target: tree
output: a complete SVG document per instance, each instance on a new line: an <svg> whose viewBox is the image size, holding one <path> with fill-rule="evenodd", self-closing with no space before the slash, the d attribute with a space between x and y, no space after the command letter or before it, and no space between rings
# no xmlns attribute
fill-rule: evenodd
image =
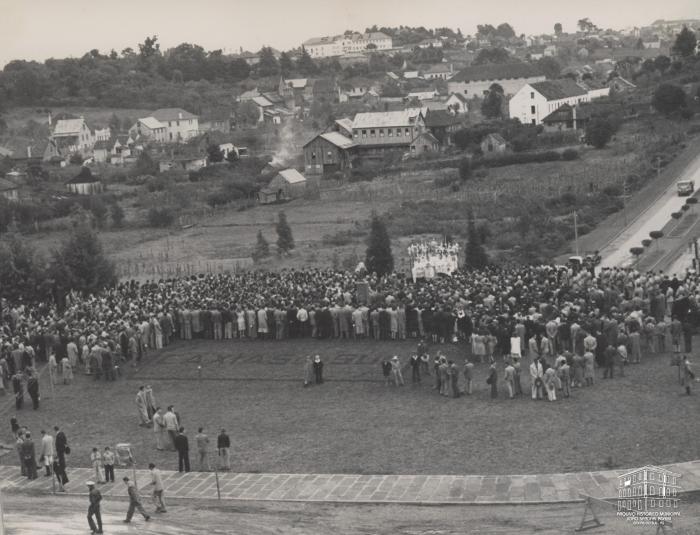
<svg viewBox="0 0 700 535"><path fill-rule="evenodd" d="M597 30L597 26L591 22L588 17L587 17L577 21L577 25L582 32L588 33Z"/></svg>
<svg viewBox="0 0 700 535"><path fill-rule="evenodd" d="M542 57L537 61L537 65L542 72L549 79L556 79L560 76L561 70L561 65L555 58L551 57Z"/></svg>
<svg viewBox="0 0 700 535"><path fill-rule="evenodd" d="M158 173L159 169L158 164L153 160L148 151L143 151L138 157L135 163L133 172L134 176L154 175Z"/></svg>
<svg viewBox="0 0 700 535"><path fill-rule="evenodd" d="M563 28L561 23L557 22L556 24L555 22L554 29L555 34L558 38L563 32Z"/></svg>
<svg viewBox="0 0 700 535"><path fill-rule="evenodd" d="M367 244L365 264L370 273L375 272L380 276L391 273L394 268L394 261L391 249L391 242L385 225L381 218L375 213L373 213Z"/></svg>
<svg viewBox="0 0 700 535"><path fill-rule="evenodd" d="M105 255L100 241L95 231L87 225L81 225L76 227L61 248L54 251L50 268L50 274L62 295L73 289L84 294L96 293L105 287L115 284L116 280L116 275L113 263Z"/></svg>
<svg viewBox="0 0 700 535"><path fill-rule="evenodd" d="M121 131L121 122L118 116L114 113L113 112L109 120L108 125L113 135Z"/></svg>
<svg viewBox="0 0 700 535"><path fill-rule="evenodd" d="M504 39L510 39L515 38L516 34L514 30L510 24L506 23L500 23L496 29L495 35Z"/></svg>
<svg viewBox="0 0 700 535"><path fill-rule="evenodd" d="M593 118L588 123L585 130L585 135L586 143L593 146L598 149L604 148L614 134L614 129L610 121L604 118Z"/></svg>
<svg viewBox="0 0 700 535"><path fill-rule="evenodd" d="M473 213L469 210L468 215L467 242L465 249L465 265L470 268L475 269L482 269L487 266L489 262L488 257L484 248L481 234L477 229Z"/></svg>
<svg viewBox="0 0 700 535"><path fill-rule="evenodd" d="M256 125L260 120L260 111L254 102L247 100L239 104L235 112L238 122L248 125Z"/></svg>
<svg viewBox="0 0 700 535"><path fill-rule="evenodd" d="M294 67L292 60L290 56L287 52L282 52L279 59L279 64L281 73L283 76L287 76L293 71Z"/></svg>
<svg viewBox="0 0 700 535"><path fill-rule="evenodd" d="M318 72L318 68L311 57L303 46L302 47L301 54L299 58L296 63L297 70L302 74L309 75L314 74Z"/></svg>
<svg viewBox="0 0 700 535"><path fill-rule="evenodd" d="M4 243L0 243L0 295L13 300L20 298L28 300L36 297L45 280L45 275L40 266L41 262L36 256L35 252L28 243L13 232Z"/></svg>
<svg viewBox="0 0 700 535"><path fill-rule="evenodd" d="M294 249L295 245L291 229L287 221L286 215L284 211L280 211L278 215L278 221L276 227L277 237L278 235L277 244L278 251L280 254L284 254Z"/></svg>
<svg viewBox="0 0 700 535"><path fill-rule="evenodd" d="M672 114L686 107L686 95L683 89L675 84L663 83L658 86L652 98L652 105L657 111L666 115Z"/></svg>
<svg viewBox="0 0 700 535"><path fill-rule="evenodd" d="M498 64L501 63L508 63L510 60L510 55L507 50L500 48L486 48L481 50L480 50L473 63L475 65L482 65L492 63Z"/></svg>
<svg viewBox="0 0 700 535"><path fill-rule="evenodd" d="M697 43L697 40L694 33L685 26L677 36L676 40L672 48L672 52L683 57L688 57L694 55Z"/></svg>
<svg viewBox="0 0 700 535"><path fill-rule="evenodd" d="M214 163L222 162L224 159L224 155L223 153L217 144L210 144L207 148L207 153L209 162Z"/></svg>
<svg viewBox="0 0 700 535"><path fill-rule="evenodd" d="M119 228L123 225L125 214L123 208L116 202L111 206L110 213L114 227Z"/></svg>
<svg viewBox="0 0 700 535"><path fill-rule="evenodd" d="M263 77L276 75L279 74L279 64L274 54L274 51L269 47L262 47L260 51L260 60L257 66L258 75Z"/></svg>
<svg viewBox="0 0 700 535"><path fill-rule="evenodd" d="M259 230L257 236L257 241L255 249L252 254L252 257L255 262L257 262L261 259L270 256L269 244L263 235L261 230Z"/></svg>
<svg viewBox="0 0 700 535"><path fill-rule="evenodd" d="M488 93L481 106L481 111L484 116L490 118L501 118L503 111L503 106L505 99L503 88L499 84L495 83L490 86Z"/></svg>
<svg viewBox="0 0 700 535"><path fill-rule="evenodd" d="M459 164L459 176L462 181L466 181L472 177L472 164L470 158L463 158Z"/></svg>

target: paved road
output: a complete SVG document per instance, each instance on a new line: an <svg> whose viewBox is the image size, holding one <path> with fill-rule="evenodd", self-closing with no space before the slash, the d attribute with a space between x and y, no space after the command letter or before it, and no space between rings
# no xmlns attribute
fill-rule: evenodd
<svg viewBox="0 0 700 535"><path fill-rule="evenodd" d="M218 476L221 501L255 501L416 504L524 504L563 503L579 500L581 493L600 498L615 498L618 493L618 476L627 470L556 474L512 475L505 476L409 475L301 474L277 474L223 473ZM162 471L166 498L213 500L217 499L216 474L209 472L181 473L170 471ZM43 477L30 481L20 475L18 466L0 466L0 487L47 494L52 492L51 478ZM664 465L669 470L681 474L683 491L700 491L700 461ZM68 469L70 481L66 488L69 493L87 494L85 482L94 478L94 470L87 468ZM104 497L126 497L126 489L118 477L116 482L99 486ZM138 487L146 492L151 477L147 470L138 470L136 478ZM125 472L118 470L118 476Z"/></svg>
<svg viewBox="0 0 700 535"><path fill-rule="evenodd" d="M642 240L648 238L650 232L662 229L671 219L671 212L680 211L687 198L677 196L676 185L678 181L689 180L695 180L696 188L700 187L700 154L688 165L680 176L639 216L633 221L614 239L601 251L602 260L601 267L612 267L630 265L633 259L629 251L633 247L641 246Z"/></svg>
<svg viewBox="0 0 700 535"><path fill-rule="evenodd" d="M166 515L160 515L147 524L140 518L128 525L121 523L127 502L104 499L102 508L105 533L109 535L313 535L461 535L468 534L499 535L572 535L579 525L583 510L582 504L568 504L525 506L464 506L352 505L342 506L326 504L255 502L218 507L212 504L194 503L171 505ZM3 495L6 535L81 535L89 533L85 517L86 497ZM635 526L616 516L614 508L597 503L594 510L605 525L590 532L596 535L652 535L656 528L648 526ZM672 532L677 535L699 534L700 530L697 520L700 516L700 505L694 499L682 503L679 509L681 516L674 524Z"/></svg>

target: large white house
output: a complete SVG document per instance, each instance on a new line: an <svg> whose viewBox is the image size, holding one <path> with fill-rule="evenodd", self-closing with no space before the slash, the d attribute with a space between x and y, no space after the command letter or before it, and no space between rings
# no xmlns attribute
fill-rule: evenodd
<svg viewBox="0 0 700 535"><path fill-rule="evenodd" d="M64 119L58 120L52 130L51 135L56 142L67 152L85 152L91 150L97 140L95 136L85 121L83 117L78 118Z"/></svg>
<svg viewBox="0 0 700 535"><path fill-rule="evenodd" d="M392 38L381 32L358 33L348 32L341 35L318 37L307 40L302 45L312 58L332 57L367 50L384 50L392 48Z"/></svg>
<svg viewBox="0 0 700 535"><path fill-rule="evenodd" d="M595 90L590 90L570 79L560 79L526 84L509 100L509 115L511 119L519 119L522 124L541 124L544 118L565 104L574 106L605 95Z"/></svg>
<svg viewBox="0 0 700 535"><path fill-rule="evenodd" d="M544 81L545 77L537 67L526 63L511 63L509 64L488 64L468 67L458 72L448 80L448 93L457 93L471 98L475 96L481 97L486 94L492 84L497 83L503 88L505 95L515 95L525 84Z"/></svg>
<svg viewBox="0 0 700 535"><path fill-rule="evenodd" d="M184 142L197 136L199 132L198 116L192 114L181 108L166 108L155 110L149 117L139 118L129 131L133 135L139 135L157 142L169 143Z"/></svg>

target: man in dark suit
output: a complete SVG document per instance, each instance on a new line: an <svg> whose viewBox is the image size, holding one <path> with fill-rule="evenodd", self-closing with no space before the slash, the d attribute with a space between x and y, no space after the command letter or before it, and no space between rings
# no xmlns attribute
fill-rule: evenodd
<svg viewBox="0 0 700 535"><path fill-rule="evenodd" d="M178 453L178 472L190 472L189 450L188 437L184 434L185 428L180 426L179 431L174 440L175 442L175 448Z"/></svg>
<svg viewBox="0 0 700 535"><path fill-rule="evenodd" d="M68 483L68 479L65 471L66 463L65 457L66 453L67 443L67 438L64 432L60 430L58 426L54 426L55 436L55 449L56 449L58 465L62 468L61 473L62 485ZM56 474L58 475L58 471Z"/></svg>

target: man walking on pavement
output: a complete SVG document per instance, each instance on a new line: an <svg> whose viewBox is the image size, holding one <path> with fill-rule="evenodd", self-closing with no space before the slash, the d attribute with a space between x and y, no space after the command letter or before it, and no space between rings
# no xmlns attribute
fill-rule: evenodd
<svg viewBox="0 0 700 535"><path fill-rule="evenodd" d="M100 508L100 504L102 497L100 491L95 488L95 483L92 481L87 481L86 484L89 490L89 505L87 517L92 534L102 534L103 532ZM97 523L96 526L93 516Z"/></svg>
<svg viewBox="0 0 700 535"><path fill-rule="evenodd" d="M167 512L163 498L164 488L162 478L160 471L156 468L154 463L150 463L149 466L151 473L152 480L150 485L153 485L153 500L156 507L156 513L163 513Z"/></svg>
<svg viewBox="0 0 700 535"><path fill-rule="evenodd" d="M51 434L47 433L43 430L41 430L42 439L41 440L41 449L40 456L45 468L45 473L46 477L52 476L52 470L55 453L54 438Z"/></svg>
<svg viewBox="0 0 700 535"><path fill-rule="evenodd" d="M134 482L130 481L129 477L123 477L123 480L127 487L129 499L129 506L126 518L123 522L126 523L130 523L136 509L143 515L145 521L150 521L150 516L145 511L141 503L141 499Z"/></svg>

